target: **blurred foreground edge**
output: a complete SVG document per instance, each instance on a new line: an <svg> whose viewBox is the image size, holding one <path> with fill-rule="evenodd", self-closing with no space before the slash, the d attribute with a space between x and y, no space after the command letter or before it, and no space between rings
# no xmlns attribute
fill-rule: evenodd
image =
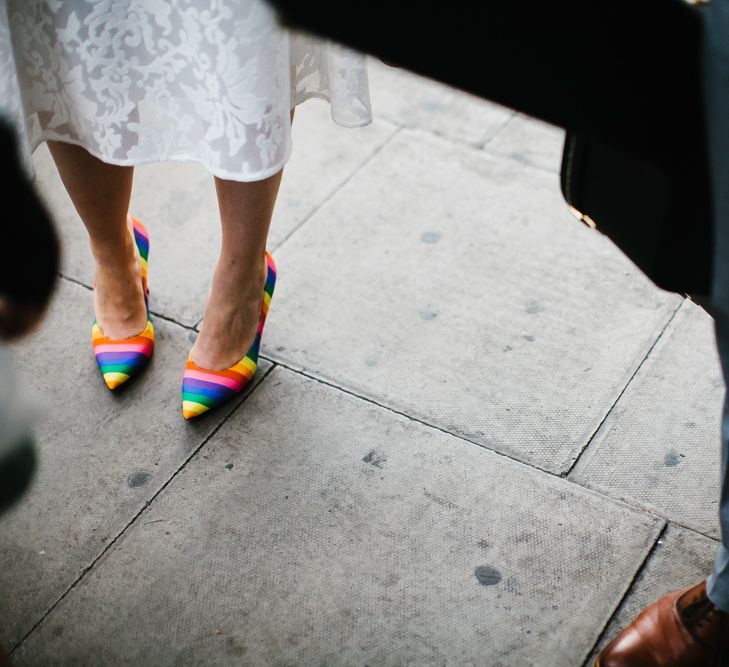
<svg viewBox="0 0 729 667"><path fill-rule="evenodd" d="M707 150L701 75L703 24L701 10L681 0L646 0L628 5L611 0L567 1L551 3L477 3L455 0L436 10L425 4L373 1L355 10L350 3L297 2L293 0L270 0L288 26L306 30L377 56L386 61L567 129L568 136L562 172L562 190L569 204L593 221L659 286L677 292L708 294L712 267L712 230Z"/></svg>
<svg viewBox="0 0 729 667"><path fill-rule="evenodd" d="M5 254L0 266L0 513L10 507L29 486L36 468L36 454L30 426L31 411L18 398L18 388L9 350L2 341L18 338L31 332L41 321L53 294L59 269L60 249L58 238L50 216L34 187L27 166L23 164L14 127L0 119L0 151L3 177L0 187L0 194L6 206L2 229Z"/></svg>

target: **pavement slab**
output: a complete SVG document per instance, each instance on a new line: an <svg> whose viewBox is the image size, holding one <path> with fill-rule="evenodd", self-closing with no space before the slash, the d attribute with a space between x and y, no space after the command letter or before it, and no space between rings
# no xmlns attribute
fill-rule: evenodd
<svg viewBox="0 0 729 667"><path fill-rule="evenodd" d="M562 129L520 114L515 114L507 124L485 145L484 149L488 152L509 157L522 162L557 173L560 171L565 133Z"/></svg>
<svg viewBox="0 0 729 667"><path fill-rule="evenodd" d="M194 326L202 316L220 244L220 223L213 179L204 167L194 163L168 162L137 167L130 210L148 227L151 238L151 254L149 271L153 311L186 326ZM293 131L294 150L286 167L269 237L269 249L274 249L368 160L398 129L380 118L366 128L347 129L337 126L331 119L328 105L319 100L312 100L297 108ZM35 151L34 160L39 187L58 223L64 244L63 274L89 286L93 283L93 265L85 230L61 182L44 143Z"/></svg>
<svg viewBox="0 0 729 667"><path fill-rule="evenodd" d="M398 126L424 130L451 140L480 147L499 132L514 114L512 110L467 93L414 74L406 70L386 65L376 58L369 58L368 71L374 117L386 119Z"/></svg>
<svg viewBox="0 0 729 667"><path fill-rule="evenodd" d="M92 264L85 233L43 145L34 154L40 187L59 225L64 244L63 279L43 329L13 349L26 387L46 402L45 417L36 427L40 466L34 486L20 504L0 519L0 642L17 665L488 665L492 667L590 665L595 653L644 607L670 591L704 579L717 545L719 413L724 390L709 317L692 303L657 289L603 236L577 223L567 212L558 184L562 130L370 58L370 79L375 121L371 127L347 131L332 123L327 104L315 99L297 108L292 159L286 168L269 240L280 271L264 339L262 364L251 396L197 423L184 423L180 414L180 373L203 311L220 237L213 178L199 164L169 163L138 167L131 209L151 229L151 305L158 343L151 368L117 395L104 387L90 351Z"/></svg>
<svg viewBox="0 0 729 667"><path fill-rule="evenodd" d="M112 394L103 383L91 351L92 296L89 290L62 278L50 312L40 331L14 347L21 384L45 407L43 420L36 427L39 467L32 488L12 510L0 517L0 606L0 644L10 649L22 638L168 480L192 452L222 421L238 402L197 422L184 422L181 413L180 381L190 343L191 332L171 323L155 318L156 351L145 373ZM271 366L267 363L260 368L259 380Z"/></svg>
<svg viewBox="0 0 729 667"><path fill-rule="evenodd" d="M586 664L591 666L598 652L602 649L646 607L670 592L691 586L705 579L710 572L717 549L718 542L683 528L669 525L625 599L612 619L598 645L597 649Z"/></svg>
<svg viewBox="0 0 729 667"><path fill-rule="evenodd" d="M686 301L612 411L570 475L576 482L649 510L697 531L716 538L719 534L718 517L720 454L720 423L724 384L714 338L713 321L700 307Z"/></svg>
<svg viewBox="0 0 729 667"><path fill-rule="evenodd" d="M535 470L286 369L276 368L12 656L17 665L259 665L335 664L340 665L576 665L584 659L663 528L663 521L559 478Z"/></svg>
<svg viewBox="0 0 729 667"><path fill-rule="evenodd" d="M574 220L559 194L557 175L511 160L449 143L423 132L403 130L276 252L279 280L269 316L264 354L289 367L306 372L490 448L556 473L566 472L600 424L681 301L679 297L656 289L605 237Z"/></svg>

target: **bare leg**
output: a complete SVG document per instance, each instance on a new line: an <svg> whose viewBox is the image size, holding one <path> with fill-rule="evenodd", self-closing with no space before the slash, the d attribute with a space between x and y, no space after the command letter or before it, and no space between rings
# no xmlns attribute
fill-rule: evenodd
<svg viewBox="0 0 729 667"><path fill-rule="evenodd" d="M191 352L194 363L208 370L223 370L240 361L254 341L261 312L266 274L265 250L269 227L282 175L281 171L267 179L248 183L215 179L222 229L222 248L214 274L211 292L206 306L202 328ZM290 118L292 123L296 109L292 109Z"/></svg>
<svg viewBox="0 0 729 667"><path fill-rule="evenodd" d="M202 328L192 350L193 361L201 367L211 370L220 370L232 366L244 356L255 338L261 310L266 272L265 254L266 242L282 171L264 180L247 183L215 179L222 229L222 247L213 278L211 293L206 306Z"/></svg>
<svg viewBox="0 0 729 667"><path fill-rule="evenodd" d="M140 277L140 268L132 235L126 221L132 185L133 168L110 165L99 160L80 147L49 140L48 145L62 180L89 234L90 247L96 262L94 304L98 324L105 335L112 339L121 339L136 335L145 328L147 317Z"/></svg>

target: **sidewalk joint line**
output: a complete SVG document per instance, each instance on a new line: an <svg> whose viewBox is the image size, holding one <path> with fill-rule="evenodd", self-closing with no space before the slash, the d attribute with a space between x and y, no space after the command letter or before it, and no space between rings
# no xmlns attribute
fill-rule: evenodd
<svg viewBox="0 0 729 667"><path fill-rule="evenodd" d="M394 129L381 145L375 148L374 151L355 167L351 174L344 180L292 229L288 232L280 242L271 249L273 253L277 252L299 230L324 206L352 180L356 176L377 157L382 150L391 143L393 139L401 133L403 129L402 126L396 125Z"/></svg>
<svg viewBox="0 0 729 667"><path fill-rule="evenodd" d="M150 309L149 311L151 315L155 317L176 325L186 330L191 332L195 331L194 327L187 325L181 323L171 317Z"/></svg>
<svg viewBox="0 0 729 667"><path fill-rule="evenodd" d="M551 471L529 462L518 459L508 454L468 438L460 434L451 432L440 426L404 412L366 396L361 395L348 388L338 385L334 382L312 374L302 369L291 366L279 360L275 360L261 352L260 357L277 366L365 402L431 429L438 431L455 439L489 452L494 455L508 460L519 467L527 468L563 481L579 489L596 495L609 501L625 507L638 514L658 520L664 523L668 522L691 531L712 540L717 541L714 537L707 535L696 529L659 514L652 510L612 495L602 490L583 485L568 477L564 474ZM678 307L670 318L669 323L677 313Z"/></svg>
<svg viewBox="0 0 729 667"><path fill-rule="evenodd" d="M578 451L577 455L567 471L561 474L567 479L572 473L577 464L593 442L595 438L635 378L646 362L676 316L685 303L687 299L684 297L673 311L660 331L649 347L642 359L637 365L633 372L610 406L605 413L602 419L587 440L583 447Z"/></svg>
<svg viewBox="0 0 729 667"><path fill-rule="evenodd" d="M481 142L478 147L482 151L487 155L496 158L502 158L511 160L521 165L536 169L551 174L559 174L559 168L555 169L543 166L532 161L521 157L515 154L510 154L502 153L493 150L490 146L494 139L504 131L517 117L521 117L528 121L534 119L527 115L515 112L509 119L500 126L498 130ZM540 122L545 123L559 129L565 131L564 128L536 119Z"/></svg>
<svg viewBox="0 0 729 667"><path fill-rule="evenodd" d="M561 475L520 460L510 455L496 450L456 433L449 431L442 427L415 416L406 413L386 404L381 403L374 399L357 393L332 381L312 374L302 369L290 366L286 363L267 356L261 352L260 357L287 370L334 389L409 420L433 429L469 444L476 446L520 465L529 467L557 478L561 478ZM570 480L566 480L582 488L586 488Z"/></svg>
<svg viewBox="0 0 729 667"><path fill-rule="evenodd" d="M85 283L79 280L66 275L62 273L59 273L58 276L62 279L82 287L89 291L93 291L93 288Z"/></svg>
<svg viewBox="0 0 729 667"><path fill-rule="evenodd" d="M496 104L510 113L509 117L494 129L487 133L481 138L476 140L472 140L455 137L448 134L442 130L437 130L427 126L419 125L418 123L408 124L388 115L378 114L379 118L395 126L400 130L408 132L422 132L422 133L443 141L454 147L462 149L468 149L479 152L483 150L483 147L497 135L519 113L508 107Z"/></svg>
<svg viewBox="0 0 729 667"><path fill-rule="evenodd" d="M580 487L593 491L601 495L612 498L635 509L662 520L684 530L686 530L696 535L710 540L716 543L718 548L721 539L689 525L685 523L680 519L673 518L659 513L655 510L646 508L640 505L636 505L625 499L610 495L608 492L596 489L568 480Z"/></svg>
<svg viewBox="0 0 729 667"><path fill-rule="evenodd" d="M219 431L225 423L229 420L259 387L276 367L276 363L272 361L272 365L236 405L189 454L180 465L165 482L143 505L132 517L117 534L88 565L84 567L82 571L68 587L64 593L49 607L9 652L10 657L17 650L81 581L96 564L117 542L178 475L197 454Z"/></svg>
<svg viewBox="0 0 729 667"><path fill-rule="evenodd" d="M625 603L638 579L644 571L648 563L658 549L659 543L666 535L670 522L665 520L663 527L643 560L637 568L625 591L602 627L586 657L582 664L582 667L592 667L592 663L588 661L591 654L596 651L600 643L605 636L612 621Z"/></svg>
<svg viewBox="0 0 729 667"><path fill-rule="evenodd" d="M506 127L510 125L519 114L511 109L512 113L509 117L494 130L486 134L485 138L473 145L480 150L482 150L500 134Z"/></svg>
<svg viewBox="0 0 729 667"><path fill-rule="evenodd" d="M510 160L516 163L516 164L540 171L541 172L553 175L559 175L559 169L552 169L538 164L513 154L503 154L495 151L487 146L481 149L484 154L492 158Z"/></svg>
<svg viewBox="0 0 729 667"><path fill-rule="evenodd" d="M194 326L185 325L171 317L154 310L150 309L149 313L155 317L166 321L176 325L189 331L195 331ZM71 283L82 287L93 292L93 288L81 281L63 274L59 273L59 277ZM201 317L200 321L202 321Z"/></svg>

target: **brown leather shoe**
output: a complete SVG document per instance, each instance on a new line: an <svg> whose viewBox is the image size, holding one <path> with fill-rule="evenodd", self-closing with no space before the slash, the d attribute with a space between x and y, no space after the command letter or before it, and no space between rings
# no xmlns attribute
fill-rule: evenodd
<svg viewBox="0 0 729 667"><path fill-rule="evenodd" d="M729 615L715 607L706 595L706 586L704 581L695 586L668 594L647 608L602 651L595 662L595 667L710 667L729 666Z"/></svg>

